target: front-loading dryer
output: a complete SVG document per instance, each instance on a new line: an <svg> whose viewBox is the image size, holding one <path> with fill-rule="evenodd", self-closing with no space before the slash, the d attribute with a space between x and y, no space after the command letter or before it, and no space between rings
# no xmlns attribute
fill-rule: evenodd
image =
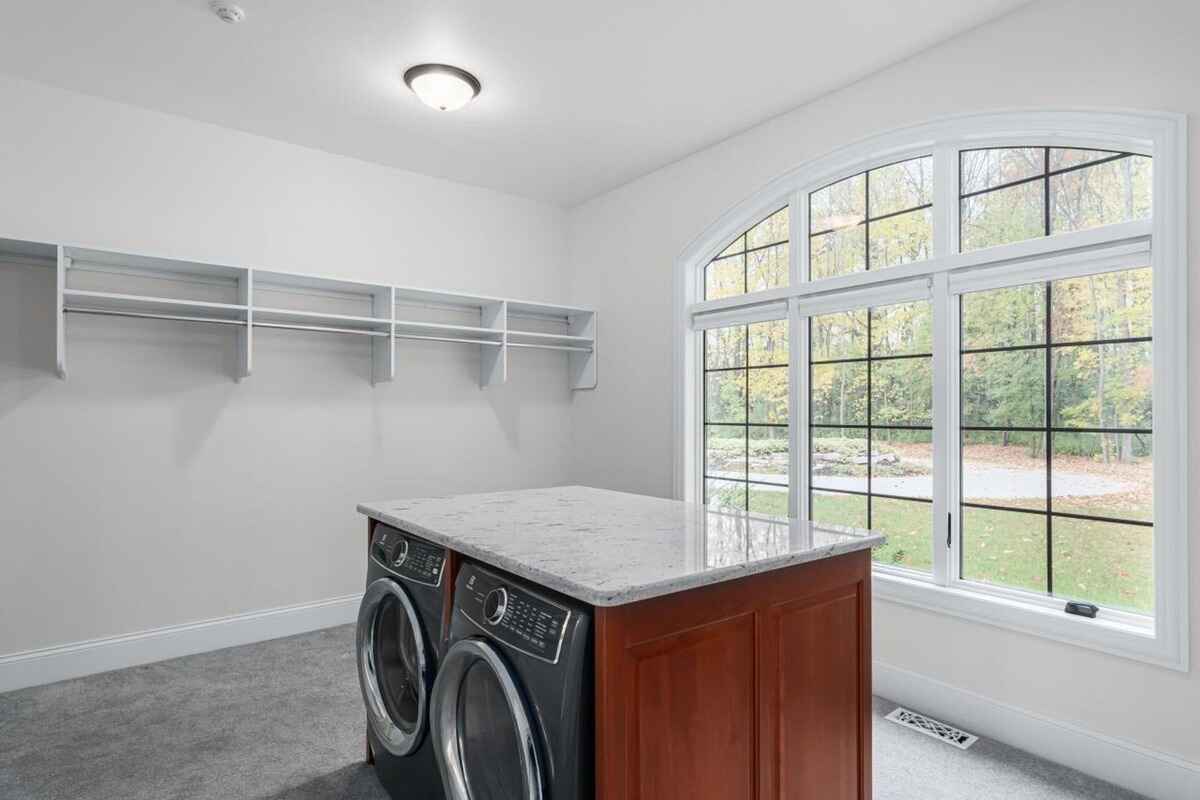
<svg viewBox="0 0 1200 800"><path fill-rule="evenodd" d="M447 560L445 549L402 531L379 523L375 524L369 548L367 584L358 617L356 640L357 669L368 720L368 744L381 784L395 800L445 800L429 730L430 699L442 644L443 581Z"/></svg>
<svg viewBox="0 0 1200 800"><path fill-rule="evenodd" d="M593 683L590 607L476 564L464 564L456 581L448 645L435 683L431 709L431 730L448 800L586 800L593 797Z"/></svg>

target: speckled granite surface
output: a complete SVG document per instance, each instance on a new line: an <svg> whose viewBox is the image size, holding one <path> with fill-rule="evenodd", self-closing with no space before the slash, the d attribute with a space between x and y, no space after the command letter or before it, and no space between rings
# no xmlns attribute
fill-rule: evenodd
<svg viewBox="0 0 1200 800"><path fill-rule="evenodd" d="M361 513L592 605L614 606L873 547L886 541L882 535L842 527L740 513L716 513L696 504L579 486L365 503L357 507Z"/></svg>

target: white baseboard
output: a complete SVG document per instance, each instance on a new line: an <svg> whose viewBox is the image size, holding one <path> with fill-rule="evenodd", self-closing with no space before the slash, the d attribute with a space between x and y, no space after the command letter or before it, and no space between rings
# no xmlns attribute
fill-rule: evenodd
<svg viewBox="0 0 1200 800"><path fill-rule="evenodd" d="M1197 800L1200 796L1200 764L1039 715L892 665L874 661L874 694L950 723L963 729L1019 748L1158 800Z"/></svg>
<svg viewBox="0 0 1200 800"><path fill-rule="evenodd" d="M219 618L21 652L0 656L0 692L8 691L182 656L298 634L323 628L354 622L362 595L354 594L304 604L250 612Z"/></svg>

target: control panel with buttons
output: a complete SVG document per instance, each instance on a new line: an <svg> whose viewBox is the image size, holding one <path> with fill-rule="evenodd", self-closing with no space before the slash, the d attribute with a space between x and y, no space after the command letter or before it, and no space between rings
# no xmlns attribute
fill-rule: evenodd
<svg viewBox="0 0 1200 800"><path fill-rule="evenodd" d="M427 585L437 587L441 583L446 556L444 549L422 540L412 538L399 531L381 525L377 525L370 550L373 559L394 573L406 579Z"/></svg>
<svg viewBox="0 0 1200 800"><path fill-rule="evenodd" d="M545 598L512 585L500 577L473 566L466 577L465 590L454 600L460 611L479 627L495 638L522 652L551 663L557 663L570 615L570 611Z"/></svg>

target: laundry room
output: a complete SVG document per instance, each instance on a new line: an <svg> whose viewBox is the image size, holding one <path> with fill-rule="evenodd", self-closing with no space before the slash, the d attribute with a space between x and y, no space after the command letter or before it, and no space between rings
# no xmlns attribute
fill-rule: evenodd
<svg viewBox="0 0 1200 800"><path fill-rule="evenodd" d="M1200 541L1196 532L1196 280L1190 196L1200 169L1199 6L1179 0L1023 0L598 4L232 0L0 3L0 751L0 800L968 800L1199 800Z"/></svg>

